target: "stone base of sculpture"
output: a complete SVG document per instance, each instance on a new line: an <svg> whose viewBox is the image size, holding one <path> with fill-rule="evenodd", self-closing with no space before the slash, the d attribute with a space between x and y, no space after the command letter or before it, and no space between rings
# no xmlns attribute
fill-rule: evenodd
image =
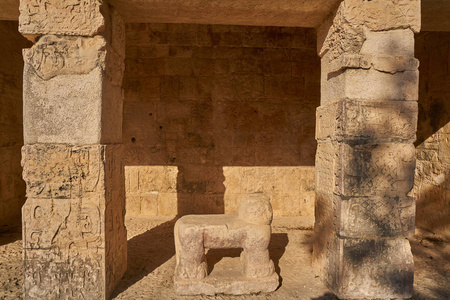
<svg viewBox="0 0 450 300"><path fill-rule="evenodd" d="M208 295L222 294L235 295L242 295L247 294L273 292L279 285L279 277L277 273L273 273L271 276L262 278L250 278L247 276L240 274L240 276L231 270L226 276L222 271L220 275L215 275L212 273L202 280L183 280L175 278L175 290L178 295L197 295L201 294Z"/></svg>
<svg viewBox="0 0 450 300"><path fill-rule="evenodd" d="M271 232L272 210L269 199L261 194L244 196L240 203L238 215L191 215L180 218L175 225L176 267L174 279L176 293L183 295L214 294L232 294L236 295L275 291L279 284L279 277L274 271L274 265L269 256L268 246L270 241ZM240 268L228 268L224 271L209 275L206 260L205 249L226 249L228 248L242 248L240 259Z"/></svg>

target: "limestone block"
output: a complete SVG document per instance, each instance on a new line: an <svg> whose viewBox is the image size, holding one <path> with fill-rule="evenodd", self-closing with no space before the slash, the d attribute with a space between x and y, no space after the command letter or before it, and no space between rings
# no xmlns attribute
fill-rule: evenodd
<svg viewBox="0 0 450 300"><path fill-rule="evenodd" d="M325 261L325 270L328 274L327 278L327 282L339 299L372 299L407 298L411 297L413 290L414 264L409 241L403 238L389 239L345 239L334 236L327 244L327 258Z"/></svg>
<svg viewBox="0 0 450 300"><path fill-rule="evenodd" d="M24 267L24 299L70 298L83 296L98 299L104 299L108 297L126 269L126 230L124 226L124 199L123 174L120 156L120 146L91 145L87 146L69 146L61 144L37 144L24 146L22 152L23 177L27 185L27 200L22 210L23 220Z"/></svg>
<svg viewBox="0 0 450 300"><path fill-rule="evenodd" d="M409 29L396 29L398 30L378 31L374 31L366 30L365 33L366 40L364 42L360 51L360 54L365 55L379 56L382 55L389 55L399 57L403 57L414 58L414 32Z"/></svg>
<svg viewBox="0 0 450 300"><path fill-rule="evenodd" d="M122 93L120 85L123 71L123 59L115 56L114 65L108 65L108 57L115 52L105 50L105 40L101 37L97 36L93 38L45 36L30 49L24 50L25 65L24 70L24 138L25 144L39 143L54 143L87 144L119 142L121 138L122 118Z"/></svg>
<svg viewBox="0 0 450 300"><path fill-rule="evenodd" d="M317 124L316 131L316 140L331 140L364 143L376 143L382 141L406 141L413 142L416 136L418 113L418 106L416 101L361 101L348 99L334 102L323 105L318 108L316 120Z"/></svg>
<svg viewBox="0 0 450 300"><path fill-rule="evenodd" d="M312 216L314 213L314 167L307 166L289 167L280 167L276 166L268 167L245 167L227 166L222 169L226 180L222 183L225 187L224 201L225 207L225 213L237 213L238 209L239 199L245 194L262 192L271 199L271 203L273 210L274 216Z"/></svg>
<svg viewBox="0 0 450 300"><path fill-rule="evenodd" d="M358 25L363 25L374 31L384 31L401 28L410 28L416 33L420 31L421 21L420 15L421 9L421 0L374 0L370 1L350 0L346 0L341 4L344 11L345 19L350 23Z"/></svg>
<svg viewBox="0 0 450 300"><path fill-rule="evenodd" d="M97 67L104 67L104 63L106 42L101 36L96 36L92 38L70 37L60 37L52 35L45 35L32 48L24 50L24 59L26 63L31 65L40 78L47 80L59 75L64 75L87 74Z"/></svg>
<svg viewBox="0 0 450 300"><path fill-rule="evenodd" d="M420 29L421 22L420 15L420 0L402 0L398 1L390 0L386 1L382 0L365 1L355 0L344 0L340 5L319 53L322 57L328 52L330 52L329 60L333 60L345 53L359 54L366 39L370 40L373 36L367 36L366 33L372 31L382 32L400 29L407 29L417 33ZM388 32L386 36L392 36ZM381 41L380 46L385 45ZM385 35L383 33L374 35ZM396 43L401 41L395 40ZM394 47L392 50L397 51ZM379 49L378 46L374 49Z"/></svg>
<svg viewBox="0 0 450 300"><path fill-rule="evenodd" d="M316 231L320 231L327 230L335 232L342 238L365 238L392 237L401 237L410 238L414 235L415 213L415 202L413 197L352 197L348 198L333 194L329 194L321 192L317 192L316 196L315 213L315 227Z"/></svg>
<svg viewBox="0 0 450 300"><path fill-rule="evenodd" d="M157 200L158 202L158 215L167 216L174 216L178 214L178 197L177 193L160 193Z"/></svg>
<svg viewBox="0 0 450 300"><path fill-rule="evenodd" d="M50 199L65 199L87 197L96 198L101 197L104 192L105 187L104 182L105 177L103 156L105 151L104 146L99 145L91 146L68 146L60 144L37 144L33 145L27 145L22 148L22 156L23 178L27 185L27 198Z"/></svg>
<svg viewBox="0 0 450 300"><path fill-rule="evenodd" d="M139 216L141 213L142 198L141 195L137 194L127 194L126 199L126 212L127 216Z"/></svg>
<svg viewBox="0 0 450 300"><path fill-rule="evenodd" d="M339 160L338 156L339 152L339 145L336 143L319 143L317 150L315 164L315 184L316 198L318 193L318 192L323 193L330 195L334 193L335 187L338 182L337 178L337 173L339 170ZM316 200L316 206L317 204L317 198ZM317 212L317 205L316 210Z"/></svg>
<svg viewBox="0 0 450 300"><path fill-rule="evenodd" d="M450 198L450 182L448 179L450 176L450 144L449 133L450 124L446 124L417 147L416 150L417 165L415 175L415 185L413 193L417 200L417 212L416 223L418 228L431 232L444 238L450 238L450 229L449 224L450 208L447 204Z"/></svg>
<svg viewBox="0 0 450 300"><path fill-rule="evenodd" d="M101 8L103 1L99 0L73 0L69 1L51 0L38 1L32 0L21 0L19 8L20 12L19 23L19 31L25 35L42 35L51 34L66 35L93 36L104 30L105 23L104 18L101 12Z"/></svg>
<svg viewBox="0 0 450 300"><path fill-rule="evenodd" d="M104 284L105 280L103 273L105 254L105 245L103 228L104 220L101 213L104 207L99 206L98 199L37 199L29 198L23 208L24 248L24 299L62 298L73 295L88 295L98 299L105 298Z"/></svg>
<svg viewBox="0 0 450 300"><path fill-rule="evenodd" d="M342 176L341 190L343 195L360 195L401 196L405 196L412 189L415 165L415 149L413 144L388 144L372 145L352 146L344 144L340 148L340 153Z"/></svg>
<svg viewBox="0 0 450 300"><path fill-rule="evenodd" d="M139 190L143 192L147 192L174 193L177 189L177 180L178 168L174 166L147 166L143 167L133 167L138 169L138 179Z"/></svg>
<svg viewBox="0 0 450 300"><path fill-rule="evenodd" d="M316 170L316 190L330 194L334 193L345 196L365 196L402 197L406 196L413 187L415 163L415 149L413 144L389 144L357 145L353 146L343 143L320 143L318 146Z"/></svg>
<svg viewBox="0 0 450 300"><path fill-rule="evenodd" d="M278 287L278 276L274 271L273 261L269 258L268 246L270 241L272 213L269 199L261 194L246 195L241 199L238 215L192 215L184 216L176 222L175 231L176 258L177 262L174 279L176 292L180 294L189 295L225 293L230 294L243 294L259 292L272 292ZM232 279L225 273L224 281L216 279L208 279L207 268L205 256L205 248L211 249L230 248L243 248L240 259L242 263L242 275Z"/></svg>
<svg viewBox="0 0 450 300"><path fill-rule="evenodd" d="M158 194L156 193L153 193L149 194L140 196L139 203L140 201L140 206L141 210L140 211L140 215L147 216L153 216L158 215Z"/></svg>
<svg viewBox="0 0 450 300"><path fill-rule="evenodd" d="M418 100L418 70L400 72L393 74L378 71L374 69L365 70L363 69L347 69L342 73L337 73L329 76L329 68L323 66L322 72L322 87L321 104L323 105L329 102L348 98L352 99L377 100Z"/></svg>
<svg viewBox="0 0 450 300"><path fill-rule="evenodd" d="M326 69L328 78L337 75L347 69L363 69L367 70L371 68L378 71L394 74L399 72L410 71L416 71L419 66L419 61L412 57L406 57L391 55L383 55L381 54L375 55L345 54L342 54L340 57L330 62L325 61L325 63L330 65Z"/></svg>
<svg viewBox="0 0 450 300"><path fill-rule="evenodd" d="M387 197L357 197L359 198L341 199L334 200L340 203L340 208L338 212L339 226L338 233L341 238L366 238L389 237L402 237L411 238L414 236L415 228L414 224L415 216L415 205L414 198L408 197L397 197L393 198Z"/></svg>

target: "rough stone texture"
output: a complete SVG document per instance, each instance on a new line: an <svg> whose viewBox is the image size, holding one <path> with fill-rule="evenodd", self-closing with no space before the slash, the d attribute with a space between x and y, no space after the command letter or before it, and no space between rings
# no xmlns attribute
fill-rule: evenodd
<svg viewBox="0 0 450 300"><path fill-rule="evenodd" d="M274 216L299 216L310 217L314 216L314 167L277 167L273 168L261 167L227 167L223 168L225 178L224 185L226 190L224 196L225 213L236 213L240 199L246 194L260 192L269 197L272 205Z"/></svg>
<svg viewBox="0 0 450 300"><path fill-rule="evenodd" d="M448 205L450 198L450 93L449 85L450 75L448 68L450 49L450 33L437 33L425 32L418 35L416 39L416 53L421 62L420 70L421 74L421 79L419 87L419 113L418 138L416 145L417 166L416 170L414 194L417 199L417 210L416 225L420 228L449 240L450 236L450 206Z"/></svg>
<svg viewBox="0 0 450 300"><path fill-rule="evenodd" d="M37 143L56 143L85 144L120 142L122 106L121 77L117 78L108 75L115 72L121 74L120 69L114 68L116 65L107 64L107 55L113 55L115 59L115 64L123 62L113 49L106 50L106 42L103 37L97 36L93 38L75 37L61 37L51 35L42 37L31 49L24 50L25 69L24 88L24 117L26 121L24 125L24 140L26 144ZM114 69L106 72L107 68Z"/></svg>
<svg viewBox="0 0 450 300"><path fill-rule="evenodd" d="M330 51L329 59L333 60L343 54L356 54L360 53L366 39L370 39L369 31L389 31L380 35L390 35L395 34L395 29L403 29L408 28L416 33L420 31L420 0L375 0L371 1L351 0L343 0L336 13L332 24L328 31L325 39L320 51L321 56ZM379 45L383 45L383 40L377 39ZM396 47L388 46L396 52ZM382 54L379 50L376 54ZM402 41L396 41L397 44Z"/></svg>
<svg viewBox="0 0 450 300"><path fill-rule="evenodd" d="M368 70L356 69L349 69L341 75L343 76L336 76L330 75L329 81L330 85L322 88L323 95L330 101L347 99L382 100L404 100L417 101L418 97L418 71L406 71L393 74L382 72L372 69ZM378 89L381 85L383 89Z"/></svg>
<svg viewBox="0 0 450 300"><path fill-rule="evenodd" d="M0 170L0 232L20 224L20 209L25 200L25 185L21 178L20 153L20 149L23 144L22 105L22 92L23 62L21 51L23 47L30 47L30 43L19 34L17 30L18 22L0 21L0 55L2 58L0 61Z"/></svg>
<svg viewBox="0 0 450 300"><path fill-rule="evenodd" d="M323 191L329 194L335 193L339 195L351 197L354 196L375 196L398 197L406 196L413 186L415 163L415 150L412 144L392 143L374 144L351 145L344 143L319 143L316 159L316 191Z"/></svg>
<svg viewBox="0 0 450 300"><path fill-rule="evenodd" d="M167 216L173 216L177 215L177 180L178 168L175 166L149 166L143 167L125 166L126 188L126 210L128 216L135 216L139 215L146 216L154 216L158 215Z"/></svg>
<svg viewBox="0 0 450 300"><path fill-rule="evenodd" d="M19 23L19 31L25 35L46 35L50 34L61 35L93 36L104 30L105 25L105 21L101 12L102 0L74 0L70 1L50 0L37 1L33 0L21 0L19 8L20 12Z"/></svg>
<svg viewBox="0 0 450 300"><path fill-rule="evenodd" d="M329 105L319 107L317 110L317 120L316 139L325 141L328 140L347 141L357 140L361 143L368 142L373 143L375 139L382 141L408 141L413 142L416 138L418 106L416 101L361 101L348 99L334 102Z"/></svg>
<svg viewBox="0 0 450 300"><path fill-rule="evenodd" d="M342 299L371 299L410 298L413 292L414 264L409 241L403 238L387 239L352 239L340 238L334 235L327 241L326 245L319 245L324 247L325 257L325 264L329 269L327 281L329 286L336 295ZM320 251L317 247L319 244L315 243L314 251Z"/></svg>
<svg viewBox="0 0 450 300"><path fill-rule="evenodd" d="M322 82L327 83L321 85L321 105L333 101L348 99L375 100L407 100L418 101L418 62L414 57L414 33L409 29L400 29L377 32L373 32L365 27L351 35L339 36L339 40L335 44L333 35L326 36L323 46L319 44L320 54L323 58L322 69ZM332 24L329 33L336 31L339 35L345 34ZM324 23L324 28L320 28L318 32L323 36L326 27ZM340 44L349 42L349 47ZM353 41L352 38L359 38L358 42ZM384 89L378 89L381 85Z"/></svg>
<svg viewBox="0 0 450 300"><path fill-rule="evenodd" d="M248 193L263 192L271 198L275 215L313 215L313 200L314 154L316 147L314 136L314 110L319 104L319 60L315 51L315 33L313 29L179 24L127 24L127 52L125 82L124 125L123 141L126 147L125 164L139 171L139 181L154 182L153 168L163 170L160 166L177 167L176 186L177 200L173 201L177 206L168 210L182 215L192 213L235 213L240 195ZM127 199L136 203L133 213L138 214L141 199L146 202L152 192L158 192L159 197L173 197L157 187L140 185L139 190L127 191ZM130 177L126 174L130 186L137 187L138 176Z"/></svg>
<svg viewBox="0 0 450 300"><path fill-rule="evenodd" d="M321 213L316 219L315 229L321 231L325 230L334 231L342 238L371 238L375 239L379 237L396 237L401 236L407 238L411 238L414 234L415 203L413 197L357 197L347 198L336 195L329 195L319 192L317 196L318 202L317 210Z"/></svg>
<svg viewBox="0 0 450 300"><path fill-rule="evenodd" d="M414 144L418 110L418 63L414 56L414 35L420 28L420 1L368 1L344 0L338 10L333 21L324 23L323 27L331 24L320 51L322 58L322 83L321 106L317 111L317 125L316 136L318 143L316 158L316 189L314 258L327 284L339 298L409 298L413 291L413 261L408 239L414 235L415 201L409 195L414 183L415 157ZM323 36L325 31L322 27L318 33Z"/></svg>
<svg viewBox="0 0 450 300"><path fill-rule="evenodd" d="M230 294L243 294L274 291L278 286L278 276L274 271L274 265L269 256L268 246L270 241L272 216L273 214L269 199L261 194L245 195L240 202L237 215L192 215L184 216L175 223L175 240L177 264L175 270L174 284L177 293L188 295L225 293ZM222 249L225 248L242 248L241 257L242 268L237 277L233 279L233 273L225 272L225 282L219 278L209 279L207 273L208 269L205 254L205 249Z"/></svg>
<svg viewBox="0 0 450 300"><path fill-rule="evenodd" d="M27 200L23 208L24 279L24 299L79 297L102 299L107 298L126 268L126 230L124 226L124 203L123 174L120 156L119 146L70 146L54 144L24 145L22 153L23 177L27 185Z"/></svg>

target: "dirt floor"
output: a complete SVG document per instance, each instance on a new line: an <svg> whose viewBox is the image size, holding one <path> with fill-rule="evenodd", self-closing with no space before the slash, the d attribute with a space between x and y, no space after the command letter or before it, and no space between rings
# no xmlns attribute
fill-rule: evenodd
<svg viewBox="0 0 450 300"><path fill-rule="evenodd" d="M309 226L311 222L295 218L280 218L274 220L272 240L269 249L277 271L281 278L281 286L273 294L265 294L241 296L227 296L221 295L215 296L181 297L174 294L172 281L175 264L173 234L174 220L159 218L134 217L127 220L128 236L128 270L114 293L114 299L306 299L323 300L336 298L323 284L310 264L313 233ZM415 270L414 299L450 299L450 243L429 234L414 238L411 243L415 261ZM0 299L21 299L22 272L21 234L12 232L0 234ZM240 252L231 250L214 250L207 254L208 264L211 269L220 267L230 257L237 260Z"/></svg>

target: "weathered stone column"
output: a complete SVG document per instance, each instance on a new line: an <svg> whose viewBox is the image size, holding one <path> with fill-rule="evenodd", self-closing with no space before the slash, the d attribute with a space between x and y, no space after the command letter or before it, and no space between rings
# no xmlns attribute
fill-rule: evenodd
<svg viewBox="0 0 450 300"><path fill-rule="evenodd" d="M324 41L319 52L322 59L322 86L321 105L317 111L316 137L318 144L316 159L316 213L314 255L328 285L339 298L409 298L413 293L413 259L408 238L414 234L415 202L408 194L413 186L415 163L414 146L418 109L418 62L414 57L414 33L420 31L420 0L371 0L344 0L327 26L326 21L318 33L318 39Z"/></svg>
<svg viewBox="0 0 450 300"><path fill-rule="evenodd" d="M27 185L27 201L23 208L24 299L107 299L126 269L126 229L124 225L124 177L121 159L122 101L122 79L124 68L124 26L119 15L102 0L74 1L47 0L43 1L20 0L20 33L37 40L33 48L24 50L24 146L22 152L23 177Z"/></svg>

